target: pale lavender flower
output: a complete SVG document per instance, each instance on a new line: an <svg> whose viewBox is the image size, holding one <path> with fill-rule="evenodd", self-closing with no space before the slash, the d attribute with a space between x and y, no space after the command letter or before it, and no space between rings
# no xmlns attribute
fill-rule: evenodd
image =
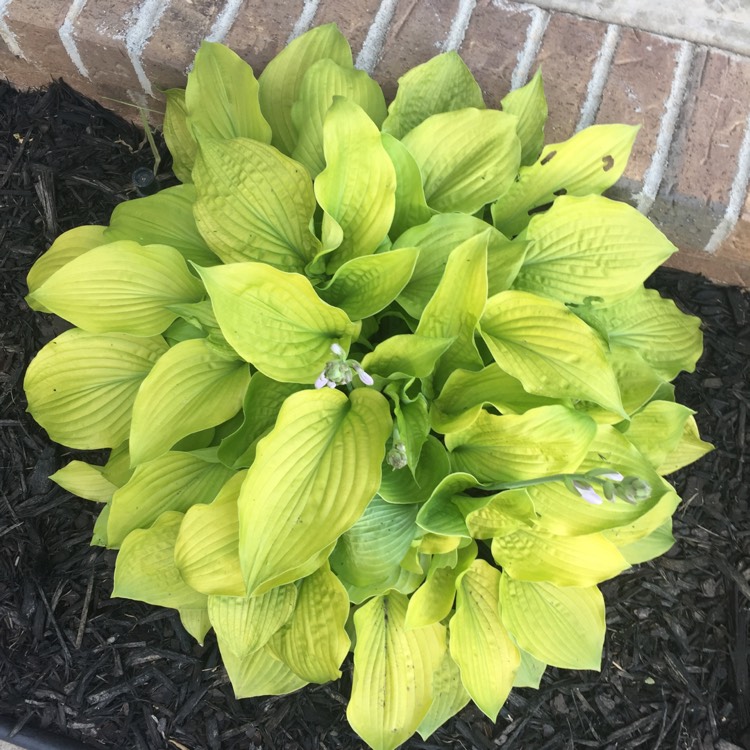
<svg viewBox="0 0 750 750"><path fill-rule="evenodd" d="M594 505L601 505L603 501L602 497L594 490L592 486L577 480L573 480L573 486L580 496L588 503Z"/></svg>

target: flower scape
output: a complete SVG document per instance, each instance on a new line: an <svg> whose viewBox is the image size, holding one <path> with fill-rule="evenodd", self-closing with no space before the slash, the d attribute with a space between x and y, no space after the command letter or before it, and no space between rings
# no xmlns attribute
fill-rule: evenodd
<svg viewBox="0 0 750 750"><path fill-rule="evenodd" d="M663 477L707 453L690 410L675 401L672 379L693 368L703 348L699 322L642 283L676 248L636 208L601 196L622 174L638 128L595 124L562 143L543 145L547 108L540 74L502 99L502 111L486 108L480 88L457 53L443 54L405 74L389 107L377 82L353 66L350 47L335 25L317 27L290 43L256 79L251 68L224 45L203 43L184 89L169 90L164 132L180 185L118 205L108 226L80 226L61 235L28 274L28 304L74 325L40 350L24 379L29 411L55 441L75 449L111 449L104 466L75 459L52 476L60 486L101 506L91 543L118 550L113 595L176 609L184 626L200 643L212 627L237 697L281 694L339 678L346 654L353 651L353 681L347 716L354 730L375 750L392 750L417 731L425 738L471 700L494 721L513 686L537 687L547 665L570 669L599 669L605 633L605 606L598 584L671 548L671 518L681 500Z"/></svg>

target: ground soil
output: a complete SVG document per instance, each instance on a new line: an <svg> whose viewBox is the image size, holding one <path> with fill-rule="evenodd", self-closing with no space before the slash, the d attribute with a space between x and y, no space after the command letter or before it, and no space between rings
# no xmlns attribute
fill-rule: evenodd
<svg viewBox="0 0 750 750"><path fill-rule="evenodd" d="M58 233L81 223L105 223L116 203L133 196L132 171L154 163L141 131L59 84L46 91L20 94L0 84L0 535L0 714L16 729L39 727L94 747L152 750L362 748L344 719L350 677L348 662L341 683L305 689L290 696L256 700L234 700L212 636L200 648L186 635L173 612L110 598L114 553L88 546L96 508L59 489L46 477L71 459L73 453L52 443L25 413L21 378L30 359L57 329L47 316L32 313L23 302L27 269ZM601 673L548 670L540 690L515 690L494 725L470 706L425 742L413 739L405 747L473 749L654 748L735 750L750 747L750 679L748 673L750 606L750 519L747 452L747 413L750 403L750 297L738 289L716 287L701 277L662 269L648 282L704 321L706 351L695 373L677 378L678 399L694 409L704 438L716 443L716 451L672 478L684 500L674 519L675 547L662 559L637 567L602 586L608 605L607 640Z"/></svg>

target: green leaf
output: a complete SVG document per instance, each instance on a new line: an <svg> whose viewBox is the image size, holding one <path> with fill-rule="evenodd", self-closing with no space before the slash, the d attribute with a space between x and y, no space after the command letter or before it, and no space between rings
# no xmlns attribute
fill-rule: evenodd
<svg viewBox="0 0 750 750"><path fill-rule="evenodd" d="M402 393L401 397L395 400L394 411L401 441L404 445L407 457L407 464L412 474L415 475L423 447L428 438L430 429L427 402L423 394L419 393L415 398L411 399Z"/></svg>
<svg viewBox="0 0 750 750"><path fill-rule="evenodd" d="M234 52L224 45L204 40L195 56L193 67L187 78L185 94L185 105L188 113L187 122L199 142L204 138L230 139L238 137L250 138L265 143L271 143L271 129L261 113L258 96L259 88L251 67Z"/></svg>
<svg viewBox="0 0 750 750"><path fill-rule="evenodd" d="M425 741L436 730L466 706L470 698L461 681L460 670L449 653L445 653L442 661L433 676L433 701L427 714L416 730Z"/></svg>
<svg viewBox="0 0 750 750"><path fill-rule="evenodd" d="M535 509L528 492L536 487L530 487L504 491L486 499L485 504L478 508L466 514L465 524L472 538L479 539L487 539L514 533L521 526L525 525L530 526L535 519ZM571 494L571 500L578 496ZM549 486L545 484L540 486Z"/></svg>
<svg viewBox="0 0 750 750"><path fill-rule="evenodd" d="M450 654L460 669L462 683L477 706L494 722L512 687L515 675L520 663L520 653L511 639L501 618L501 607L499 593L501 573L483 560L477 560L460 577L457 584L456 612L450 623Z"/></svg>
<svg viewBox="0 0 750 750"><path fill-rule="evenodd" d="M386 115L385 99L379 85L364 71L352 69L351 64L343 66L328 58L317 61L309 68L303 77L298 97L292 108L291 115L293 124L298 134L298 139L292 154L293 158L305 165L314 179L326 166L323 147L324 119L336 97L342 97L361 108L379 129Z"/></svg>
<svg viewBox="0 0 750 750"><path fill-rule="evenodd" d="M390 503L403 504L421 503L427 500L435 488L450 470L450 463L446 452L439 440L433 436L428 436L422 448L416 470L412 472L405 468L397 470L385 467L383 472L380 487L378 491L381 497Z"/></svg>
<svg viewBox="0 0 750 750"><path fill-rule="evenodd" d="M299 95L304 76L311 66L319 60L329 58L334 62L346 68L352 68L352 54L348 43L335 24L328 24L314 28L292 41L268 64L259 78L259 92L261 109L273 132L272 144L283 153L292 154L297 141L297 131L292 118L292 108Z"/></svg>
<svg viewBox="0 0 750 750"><path fill-rule="evenodd" d="M151 245L143 247L132 241L120 241L97 247L67 263L33 293L32 297L46 308L84 330L94 333L118 332L140 336L150 336L163 332L177 316L166 308L169 304L198 301L204 294L200 284L189 272L182 256L173 248L163 245Z"/></svg>
<svg viewBox="0 0 750 750"><path fill-rule="evenodd" d="M124 442L112 449L106 463L102 468L102 476L117 487L123 486L130 478L134 470L131 466L128 446L128 442Z"/></svg>
<svg viewBox="0 0 750 750"><path fill-rule="evenodd" d="M697 460L714 449L713 445L700 439L697 424L692 416L686 420L681 439L677 445L665 458L657 470L659 474L664 475L669 474Z"/></svg>
<svg viewBox="0 0 750 750"><path fill-rule="evenodd" d="M481 90L467 66L456 52L451 51L434 57L428 61L411 69L398 80L398 88L396 96L389 108L388 116L383 125L383 131L399 139L432 115L470 107L481 109L485 106Z"/></svg>
<svg viewBox="0 0 750 750"><path fill-rule="evenodd" d="M319 243L309 228L315 208L315 198L309 175L302 165L282 155L274 148L254 140L238 138L228 141L202 140L193 173L198 198L194 206L195 221L200 232L211 249L226 263L246 261L262 261L282 270L301 272L318 251Z"/></svg>
<svg viewBox="0 0 750 750"><path fill-rule="evenodd" d="M542 662L565 669L584 669L599 670L605 632L605 605L601 592L594 586L582 588L565 587L561 588L550 583L517 581L504 572L500 584L500 595L503 622L521 648Z"/></svg>
<svg viewBox="0 0 750 750"><path fill-rule="evenodd" d="M428 207L425 199L420 170L416 162L404 145L394 137L386 133L381 133L382 144L393 164L396 176L395 208L393 220L389 232L390 238L395 238L411 227L423 224L428 221L434 212Z"/></svg>
<svg viewBox="0 0 750 750"><path fill-rule="evenodd" d="M326 261L326 271L331 273L353 258L372 254L386 237L393 219L395 203L396 175L393 165L381 142L379 130L364 110L351 101L336 96L326 116L323 131L323 139L326 167L316 178L314 187L316 199L323 210L322 234L324 249L331 252Z"/></svg>
<svg viewBox="0 0 750 750"><path fill-rule="evenodd" d="M672 534L672 518L665 520L662 524L649 534L641 539L626 545L620 546L619 551L628 562L632 565L640 564L651 560L664 554L674 546L675 540Z"/></svg>
<svg viewBox="0 0 750 750"><path fill-rule="evenodd" d="M520 267L526 252L526 243L509 241L499 232L480 219L466 214L451 213L434 215L427 223L408 229L394 244L394 248L413 246L419 249L420 253L411 279L398 298L398 302L413 318L419 318L442 279L448 258L454 249L469 239L483 232L489 232L487 269L488 277L488 294L495 294L510 287Z"/></svg>
<svg viewBox="0 0 750 750"><path fill-rule="evenodd" d="M685 406L673 402L656 400L648 404L640 411L632 417L629 425L624 435L654 467L660 466L671 452L676 448L682 438L687 420L694 412Z"/></svg>
<svg viewBox="0 0 750 750"><path fill-rule="evenodd" d="M343 310L354 321L372 316L379 312L394 300L411 278L419 253L418 248L403 248L387 252L355 258L341 265L328 283L318 288L318 292L325 301Z"/></svg>
<svg viewBox="0 0 750 750"><path fill-rule="evenodd" d="M531 243L522 266L515 280L515 287L568 303L583 304L589 298L602 298L609 304L625 299L635 292L652 271L676 251L674 245L644 216L631 206L596 195L582 197L564 196L557 199L550 210L531 219L525 237Z"/></svg>
<svg viewBox="0 0 750 750"><path fill-rule="evenodd" d="M129 481L114 493L107 529L109 546L117 547L132 530L149 527L165 511L176 511L183 513L192 505L202 502L211 502L233 472L221 464L210 461L192 453L170 452L137 467Z"/></svg>
<svg viewBox="0 0 750 750"><path fill-rule="evenodd" d="M625 417L615 375L607 360L603 346L595 333L560 302L543 298L526 292L506 291L489 298L480 325L480 332L498 365L505 371L519 380L527 392L548 397L581 399L595 402Z"/></svg>
<svg viewBox="0 0 750 750"><path fill-rule="evenodd" d="M169 449L181 439L191 434L217 425L229 419L239 411L250 380L250 373L246 363L219 355L206 339L194 339L179 343L163 355L143 381L134 402L130 439L131 459L133 466L155 458Z"/></svg>
<svg viewBox="0 0 750 750"><path fill-rule="evenodd" d="M547 145L536 162L530 166L521 167L517 179L492 207L493 224L509 237L517 235L528 223L535 209L553 202L560 195L582 196L594 193L599 194L616 183L623 173L634 141L639 128L626 125L613 125L607 124L588 127L561 143Z"/></svg>
<svg viewBox="0 0 750 750"><path fill-rule="evenodd" d="M302 275L280 271L263 263L243 263L200 269L200 274L208 292L223 335L238 354L268 377L284 382L314 383L331 357L330 345L335 342L347 350L360 325L352 323L344 312L320 300L310 282Z"/></svg>
<svg viewBox="0 0 750 750"><path fill-rule="evenodd" d="M79 497L97 502L109 502L117 487L103 475L103 467L94 465L78 460L72 460L64 467L49 476L51 480L67 491Z"/></svg>
<svg viewBox="0 0 750 750"><path fill-rule="evenodd" d="M481 482L504 482L530 479L575 471L585 456L596 433L596 424L587 416L562 406L555 405L535 408L521 415L493 416L484 411L468 429L446 435L445 443L450 453L453 469L470 473Z"/></svg>
<svg viewBox="0 0 750 750"><path fill-rule="evenodd" d="M547 665L527 652L519 649L521 660L519 667L514 680L513 687L529 687L535 689L539 689L542 677L546 669Z"/></svg>
<svg viewBox="0 0 750 750"><path fill-rule="evenodd" d="M29 271L27 278L29 293L26 300L32 309L42 312L50 312L34 299L34 292L40 287L57 271L74 259L94 248L106 243L105 235L106 227L95 225L82 225L69 230L58 236L50 247L42 256L37 259Z"/></svg>
<svg viewBox="0 0 750 750"><path fill-rule="evenodd" d="M348 398L337 390L306 390L288 397L282 407L273 430L258 445L256 460L250 468L239 499L240 539L240 556L248 593L262 593L264 585L304 564L355 524L378 489L385 442L392 427L387 401L380 393L362 388L353 391Z"/></svg>
<svg viewBox="0 0 750 750"><path fill-rule="evenodd" d="M439 624L417 629L407 630L404 623L408 601L406 596L394 592L387 596L373 599L358 610L354 615L356 638L352 692L347 709L347 719L358 735L374 750L393 750L411 736L426 716L433 699L432 678L439 667L445 654L445 628Z"/></svg>
<svg viewBox="0 0 750 750"><path fill-rule="evenodd" d="M230 676L232 686L236 698L248 698L261 696L282 695L296 691L308 683L301 679L283 662L273 656L270 646L266 646L249 654L243 660L233 659L233 670ZM222 656L226 665L226 658Z"/></svg>
<svg viewBox="0 0 750 750"><path fill-rule="evenodd" d="M501 101L502 110L517 117L517 133L522 145L521 165L526 166L534 163L540 155L544 145L544 129L548 113L547 105L540 67L529 83L508 93Z"/></svg>
<svg viewBox="0 0 750 750"><path fill-rule="evenodd" d="M115 567L113 597L121 597L178 610L185 628L201 644L210 627L207 614L207 597L194 590L183 581L174 563L173 550L182 517L182 513L168 512L161 515L150 529L138 529L127 535L117 556Z"/></svg>
<svg viewBox="0 0 750 750"><path fill-rule="evenodd" d="M294 673L308 682L325 683L342 677L340 667L350 647L350 640L345 629L350 610L349 599L344 588L326 563L315 572L302 580L299 586L295 608L290 619L274 636L270 643L271 652L290 667Z"/></svg>
<svg viewBox="0 0 750 750"><path fill-rule="evenodd" d="M430 533L446 536L470 538L471 536L465 522L465 514L487 503L487 498L470 498L459 493L473 489L480 484L473 475L463 472L454 472L443 476L440 482L433 490L427 500L421 508L417 518L417 522L421 528Z"/></svg>
<svg viewBox="0 0 750 750"><path fill-rule="evenodd" d="M605 331L610 344L634 349L665 379L671 380L682 370L692 372L703 350L699 318L681 312L672 301L661 297L658 291L640 287L629 297L615 304L596 308L585 307L573 308L576 314L598 330Z"/></svg>
<svg viewBox="0 0 750 750"><path fill-rule="evenodd" d="M520 161L521 147L515 131L516 117L494 110L468 108L433 115L414 128L401 139L403 143L415 159L422 173L425 196L428 205L436 211L474 213L506 192L517 174Z"/></svg>
<svg viewBox="0 0 750 750"><path fill-rule="evenodd" d="M191 506L186 512L179 530L174 551L174 560L183 580L200 593L233 596L245 596L245 588L239 561L239 526L237 504L241 485L247 472L238 472L227 481L210 504L199 503Z"/></svg>
<svg viewBox="0 0 750 750"><path fill-rule="evenodd" d="M110 225L104 232L105 241L133 240L142 245L166 245L174 248L188 261L207 266L219 264L219 259L209 248L197 228L193 214L193 207L197 196L193 185L179 185L161 190L155 195L122 202L115 207L110 220Z"/></svg>
<svg viewBox="0 0 750 750"><path fill-rule="evenodd" d="M163 126L163 135L172 158L172 170L182 183L192 183L191 174L197 150L197 143L187 120L187 110L185 102L185 90L181 88L173 88L165 91L166 99L166 109Z"/></svg>
<svg viewBox="0 0 750 750"><path fill-rule="evenodd" d="M385 339L363 358L362 366L368 373L386 378L424 378L431 374L439 358L451 346L453 338L432 338L416 334L401 334Z"/></svg>
<svg viewBox="0 0 750 750"><path fill-rule="evenodd" d="M113 448L120 445L128 437L133 403L140 384L167 347L162 338L145 338L116 333L96 334L74 329L65 332L43 347L28 367L24 381L24 388L28 402L28 410L54 441L73 448L86 449Z"/></svg>

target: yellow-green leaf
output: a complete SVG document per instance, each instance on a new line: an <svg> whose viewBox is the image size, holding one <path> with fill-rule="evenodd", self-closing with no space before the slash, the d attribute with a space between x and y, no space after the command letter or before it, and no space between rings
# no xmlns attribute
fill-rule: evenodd
<svg viewBox="0 0 750 750"><path fill-rule="evenodd" d="M525 166L535 163L544 145L544 129L547 118L548 111L540 67L529 83L508 93L501 101L502 110L517 117L517 132L522 145L521 164Z"/></svg>
<svg viewBox="0 0 750 750"><path fill-rule="evenodd" d="M50 479L64 489L82 498L98 502L109 502L117 487L103 475L103 467L94 465L78 460L73 460L61 469L50 475Z"/></svg>
<svg viewBox="0 0 750 750"><path fill-rule="evenodd" d="M636 541L619 547L620 554L632 565L640 564L653 559L666 553L676 543L672 533L672 519L668 518L658 527L648 535Z"/></svg>
<svg viewBox="0 0 750 750"><path fill-rule="evenodd" d="M396 470L385 466L379 490L379 494L389 503L404 504L421 503L427 500L437 485L450 472L450 462L444 447L438 439L433 436L428 436L422 447L416 468L413 472L405 468Z"/></svg>
<svg viewBox="0 0 750 750"><path fill-rule="evenodd" d="M433 700L427 714L419 725L417 731L423 739L427 739L434 731L459 712L469 702L470 697L462 683L460 670L450 654L446 652L433 676L432 686L433 690Z"/></svg>
<svg viewBox="0 0 750 750"><path fill-rule="evenodd" d="M194 136L187 122L187 111L185 101L185 90L181 88L173 88L165 91L166 99L166 108L163 126L164 137L173 160L172 169L180 181L184 183L192 183L192 178L191 174L197 150L197 144Z"/></svg>
<svg viewBox="0 0 750 750"><path fill-rule="evenodd" d="M363 358L362 366L368 373L383 377L424 378L431 374L439 358L449 347L454 340L450 338L434 338L413 334L399 334L385 339Z"/></svg>
<svg viewBox="0 0 750 750"><path fill-rule="evenodd" d="M684 433L684 429L688 419L694 412L686 406L673 402L656 400L648 404L631 418L625 436L654 467L660 466L666 458L678 445Z"/></svg>
<svg viewBox="0 0 750 750"><path fill-rule="evenodd" d="M664 475L669 474L697 460L714 449L713 445L700 439L697 424L692 416L686 420L681 439L677 445L665 458L657 470L659 474Z"/></svg>

